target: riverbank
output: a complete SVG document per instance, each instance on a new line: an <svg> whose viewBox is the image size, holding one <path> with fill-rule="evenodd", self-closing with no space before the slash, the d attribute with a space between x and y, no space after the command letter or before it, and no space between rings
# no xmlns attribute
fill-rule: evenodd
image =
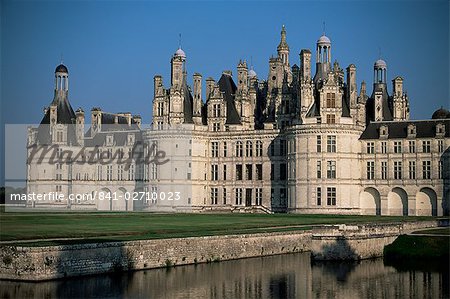
<svg viewBox="0 0 450 299"><path fill-rule="evenodd" d="M227 260L299 252L312 251L312 239L320 236L320 232L326 232L337 237L341 240L355 235L356 231L365 234L363 239L360 235L357 241L349 243L348 250L355 252L368 252L367 248L372 248L370 252L382 252L383 244L377 241L386 237L395 239L398 235L411 232L421 228L439 226L438 220L431 221L413 221L380 225L376 224L357 225L348 226L344 225L316 228L309 230L296 231L195 237L95 243L37 247L28 246L8 245L0 246L0 279L23 280L44 280L103 273L127 271L222 261ZM321 247L316 244L315 248L319 250L330 247ZM376 235L369 233L377 231Z"/></svg>

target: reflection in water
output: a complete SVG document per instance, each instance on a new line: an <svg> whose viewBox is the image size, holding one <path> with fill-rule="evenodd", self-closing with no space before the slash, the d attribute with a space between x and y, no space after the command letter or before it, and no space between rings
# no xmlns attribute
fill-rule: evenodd
<svg viewBox="0 0 450 299"><path fill-rule="evenodd" d="M449 277L449 268L422 271L417 269L411 270L402 269L398 270L392 266L385 266L382 259L370 260L351 263L320 262L311 264L309 253L301 253L221 262L163 269L148 270L129 273L94 276L36 283L0 281L0 297L5 298L176 298L445 298L449 297L448 281Z"/></svg>

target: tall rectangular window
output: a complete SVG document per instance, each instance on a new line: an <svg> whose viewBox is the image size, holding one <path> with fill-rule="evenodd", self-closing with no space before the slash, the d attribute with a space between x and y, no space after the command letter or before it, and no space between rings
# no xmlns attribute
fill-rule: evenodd
<svg viewBox="0 0 450 299"><path fill-rule="evenodd" d="M439 162L438 167L438 178L441 179L443 178L443 161L439 161L438 164Z"/></svg>
<svg viewBox="0 0 450 299"><path fill-rule="evenodd" d="M322 176L322 165L321 161L317 161L316 165L317 171L316 169L317 177L319 180Z"/></svg>
<svg viewBox="0 0 450 299"><path fill-rule="evenodd" d="M422 142L422 149L423 153L430 153L431 151L431 141L429 140L427 140Z"/></svg>
<svg viewBox="0 0 450 299"><path fill-rule="evenodd" d="M334 187L327 187L327 205L336 205L336 188Z"/></svg>
<svg viewBox="0 0 450 299"><path fill-rule="evenodd" d="M336 177L336 161L327 161L327 178L330 179L335 179Z"/></svg>
<svg viewBox="0 0 450 299"><path fill-rule="evenodd" d="M402 153L402 142L400 141L394 141L394 153Z"/></svg>
<svg viewBox="0 0 450 299"><path fill-rule="evenodd" d="M236 164L236 180L242 180L242 164Z"/></svg>
<svg viewBox="0 0 450 299"><path fill-rule="evenodd" d="M336 106L336 94L332 93L327 93L326 96L326 107L329 108L335 108Z"/></svg>
<svg viewBox="0 0 450 299"><path fill-rule="evenodd" d="M381 144L381 153L387 153L387 143L386 141L382 141Z"/></svg>
<svg viewBox="0 0 450 299"><path fill-rule="evenodd" d="M162 102L158 102L157 107L157 116L163 116L164 112L164 103Z"/></svg>
<svg viewBox="0 0 450 299"><path fill-rule="evenodd" d="M416 179L416 161L409 161L409 179Z"/></svg>
<svg viewBox="0 0 450 299"><path fill-rule="evenodd" d="M226 157L227 157L227 142L223 142L223 156Z"/></svg>
<svg viewBox="0 0 450 299"><path fill-rule="evenodd" d="M246 144L246 156L248 157L252 157L253 155L253 148L252 141L247 141Z"/></svg>
<svg viewBox="0 0 450 299"><path fill-rule="evenodd" d="M366 149L367 153L370 154L374 154L374 142L367 142Z"/></svg>
<svg viewBox="0 0 450 299"><path fill-rule="evenodd" d="M107 180L110 181L112 180L113 175L113 171L112 167L114 166L111 165L107 165Z"/></svg>
<svg viewBox="0 0 450 299"><path fill-rule="evenodd" d="M246 176L247 180L252 180L252 164L246 164Z"/></svg>
<svg viewBox="0 0 450 299"><path fill-rule="evenodd" d="M221 115L221 109L220 109L221 107L220 106L222 105L218 104L214 104L213 107L213 117L220 117Z"/></svg>
<svg viewBox="0 0 450 299"><path fill-rule="evenodd" d="M394 179L402 179L402 162L400 161L394 161Z"/></svg>
<svg viewBox="0 0 450 299"><path fill-rule="evenodd" d="M225 163L223 166L223 180L227 180L227 166Z"/></svg>
<svg viewBox="0 0 450 299"><path fill-rule="evenodd" d="M214 180L218 180L218 165L216 164L212 164L211 167L211 180L216 181Z"/></svg>
<svg viewBox="0 0 450 299"><path fill-rule="evenodd" d="M263 154L263 146L262 141L258 141L260 140L256 141L256 156L262 156Z"/></svg>
<svg viewBox="0 0 450 299"><path fill-rule="evenodd" d="M262 204L262 188L256 188L255 192L255 196L256 204L257 205L261 206Z"/></svg>
<svg viewBox="0 0 450 299"><path fill-rule="evenodd" d="M256 164L256 179L258 180L262 180L263 178L262 168L262 164Z"/></svg>
<svg viewBox="0 0 450 299"><path fill-rule="evenodd" d="M388 171L387 161L382 161L381 164L381 178L382 180L386 180L387 179L387 175Z"/></svg>
<svg viewBox="0 0 450 299"><path fill-rule="evenodd" d="M123 174L124 172L124 165L120 164L118 166L118 180L123 180L124 178Z"/></svg>
<svg viewBox="0 0 450 299"><path fill-rule="evenodd" d="M227 189L225 188L223 188L223 204L226 205L227 203Z"/></svg>
<svg viewBox="0 0 450 299"><path fill-rule="evenodd" d="M213 131L215 132L220 131L220 123L213 123Z"/></svg>
<svg viewBox="0 0 450 299"><path fill-rule="evenodd" d="M322 192L321 187L317 187L316 192L317 205L319 205L320 206L322 202Z"/></svg>
<svg viewBox="0 0 450 299"><path fill-rule="evenodd" d="M367 161L367 178L368 180L372 180L374 179L375 171L375 162L373 161Z"/></svg>
<svg viewBox="0 0 450 299"><path fill-rule="evenodd" d="M211 189L211 204L213 205L217 205L218 201L218 188L214 187L212 188Z"/></svg>
<svg viewBox="0 0 450 299"><path fill-rule="evenodd" d="M238 205L242 205L242 188L236 188L235 193L235 204Z"/></svg>
<svg viewBox="0 0 450 299"><path fill-rule="evenodd" d="M211 142L211 149L212 157L218 157L219 151L219 143L218 141L215 141Z"/></svg>
<svg viewBox="0 0 450 299"><path fill-rule="evenodd" d="M332 135L328 135L330 136L327 136L327 152L336 152L336 136Z"/></svg>
<svg viewBox="0 0 450 299"><path fill-rule="evenodd" d="M281 163L280 166L280 180L286 180L287 176L287 168L285 163Z"/></svg>
<svg viewBox="0 0 450 299"><path fill-rule="evenodd" d="M438 152L441 153L444 151L444 141L442 140L438 140Z"/></svg>
<svg viewBox="0 0 450 299"><path fill-rule="evenodd" d="M271 167L270 178L271 180L275 180L275 166L272 162Z"/></svg>
<svg viewBox="0 0 450 299"><path fill-rule="evenodd" d="M409 153L415 153L416 151L416 144L415 140L410 140L409 143Z"/></svg>
<svg viewBox="0 0 450 299"><path fill-rule="evenodd" d="M427 160L429 161L422 161L422 165L423 179L431 179L431 161Z"/></svg>
<svg viewBox="0 0 450 299"><path fill-rule="evenodd" d="M243 148L242 141L237 141L236 144L236 157L242 157L243 155Z"/></svg>
<svg viewBox="0 0 450 299"><path fill-rule="evenodd" d="M322 142L321 135L317 135L317 152L321 152L322 150Z"/></svg>

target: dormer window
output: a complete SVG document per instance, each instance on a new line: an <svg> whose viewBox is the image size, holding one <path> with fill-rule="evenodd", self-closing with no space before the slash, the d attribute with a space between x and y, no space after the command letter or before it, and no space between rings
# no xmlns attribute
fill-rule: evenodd
<svg viewBox="0 0 450 299"><path fill-rule="evenodd" d="M443 137L445 134L445 127L443 123L438 123L436 126L436 137Z"/></svg>
<svg viewBox="0 0 450 299"><path fill-rule="evenodd" d="M113 144L113 135L107 135L106 138L106 146L112 146Z"/></svg>
<svg viewBox="0 0 450 299"><path fill-rule="evenodd" d="M408 138L415 138L416 136L416 126L413 124L409 124L407 128L407 134Z"/></svg>
<svg viewBox="0 0 450 299"><path fill-rule="evenodd" d="M128 134L127 139L128 146L129 145L133 145L135 141L135 137L134 134Z"/></svg>
<svg viewBox="0 0 450 299"><path fill-rule="evenodd" d="M388 127L386 125L382 125L379 130L380 139L381 138L388 138Z"/></svg>

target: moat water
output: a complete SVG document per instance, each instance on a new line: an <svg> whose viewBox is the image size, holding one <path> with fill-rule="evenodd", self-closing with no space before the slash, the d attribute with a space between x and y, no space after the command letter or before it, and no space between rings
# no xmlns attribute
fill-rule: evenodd
<svg viewBox="0 0 450 299"><path fill-rule="evenodd" d="M7 298L171 298L320 298L449 298L449 266L445 263L408 263L401 265L387 265L382 259L368 260L357 262L311 262L309 253L300 253L220 262L140 271L126 273L101 275L35 283L25 282L0 281L0 298Z"/></svg>

